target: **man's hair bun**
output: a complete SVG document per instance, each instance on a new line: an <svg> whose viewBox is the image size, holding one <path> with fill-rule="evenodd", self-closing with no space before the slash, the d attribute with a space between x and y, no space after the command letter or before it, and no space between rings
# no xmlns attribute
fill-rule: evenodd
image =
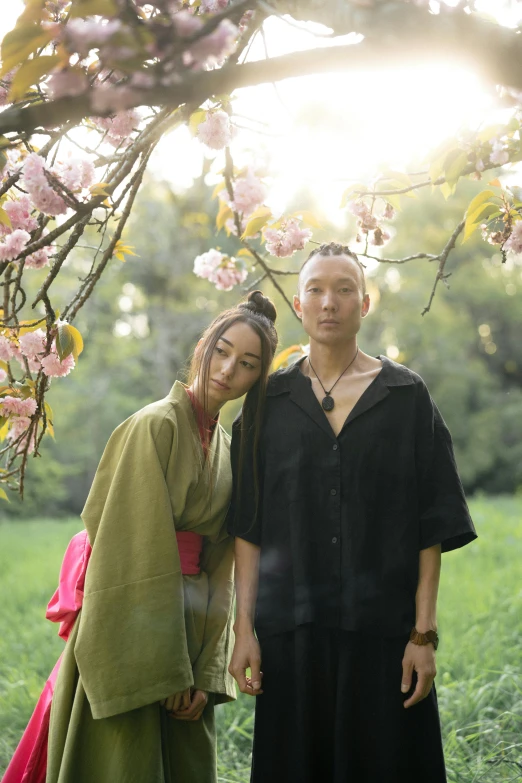
<svg viewBox="0 0 522 783"><path fill-rule="evenodd" d="M275 306L271 300L263 294L259 289L250 293L246 301L241 305L255 314L256 313L264 316L273 323L275 323L277 316L277 312Z"/></svg>

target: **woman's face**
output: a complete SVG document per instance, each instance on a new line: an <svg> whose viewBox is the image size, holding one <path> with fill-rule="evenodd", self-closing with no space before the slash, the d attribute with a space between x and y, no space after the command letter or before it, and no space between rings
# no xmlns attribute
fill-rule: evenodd
<svg viewBox="0 0 522 783"><path fill-rule="evenodd" d="M209 376L207 396L209 412L213 409L218 410L227 401L239 398L248 392L261 375L261 340L257 333L245 322L236 322L224 332L217 342L209 367Z"/></svg>

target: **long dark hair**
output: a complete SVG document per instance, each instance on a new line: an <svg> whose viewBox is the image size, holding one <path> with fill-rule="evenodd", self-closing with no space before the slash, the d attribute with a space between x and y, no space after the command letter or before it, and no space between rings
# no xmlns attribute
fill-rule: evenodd
<svg viewBox="0 0 522 783"><path fill-rule="evenodd" d="M247 300L220 314L207 328L202 336L202 342L194 353L188 373L188 383L192 384L197 376L203 396L203 408L208 410L207 404L210 364L217 342L234 323L241 322L248 324L259 337L261 342L261 370L259 378L246 394L242 409L238 474L236 498L239 506L242 471L246 448L247 439L253 444L253 464L255 480L254 490L257 509L259 499L258 468L257 454L263 418L267 382L278 341L278 336L274 325L277 315L276 308L270 299L258 290L250 293Z"/></svg>

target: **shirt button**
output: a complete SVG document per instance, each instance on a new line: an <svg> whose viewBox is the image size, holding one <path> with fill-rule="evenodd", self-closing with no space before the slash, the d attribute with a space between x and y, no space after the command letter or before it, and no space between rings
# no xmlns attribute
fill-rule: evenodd
<svg viewBox="0 0 522 783"><path fill-rule="evenodd" d="M336 489L331 489L330 492L331 495L334 496L338 493L337 492Z"/></svg>
<svg viewBox="0 0 522 783"><path fill-rule="evenodd" d="M334 444L333 447L333 449L334 451L338 449L338 444Z"/></svg>
<svg viewBox="0 0 522 783"><path fill-rule="evenodd" d="M338 539L336 538L338 537L333 537L332 539L332 543L335 544L336 544Z"/></svg>

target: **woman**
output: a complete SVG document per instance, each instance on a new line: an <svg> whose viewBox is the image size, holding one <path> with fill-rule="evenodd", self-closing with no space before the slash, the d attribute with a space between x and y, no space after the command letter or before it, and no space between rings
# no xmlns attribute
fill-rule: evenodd
<svg viewBox="0 0 522 783"><path fill-rule="evenodd" d="M258 427L268 374L277 343L275 306L257 290L243 303L217 317L200 339L192 361L188 387L176 381L168 397L140 410L117 428L107 444L82 515L87 530L74 538L65 559L58 590L50 603L48 616L63 623L59 633L69 641L47 687L47 703L53 689L48 741L45 726L46 703L40 703L4 779L4 783L161 783L213 783L216 779L214 705L234 699L235 691L227 668L232 647L233 550L223 523L231 495L229 437L215 419L224 403L245 395L253 429Z"/></svg>

